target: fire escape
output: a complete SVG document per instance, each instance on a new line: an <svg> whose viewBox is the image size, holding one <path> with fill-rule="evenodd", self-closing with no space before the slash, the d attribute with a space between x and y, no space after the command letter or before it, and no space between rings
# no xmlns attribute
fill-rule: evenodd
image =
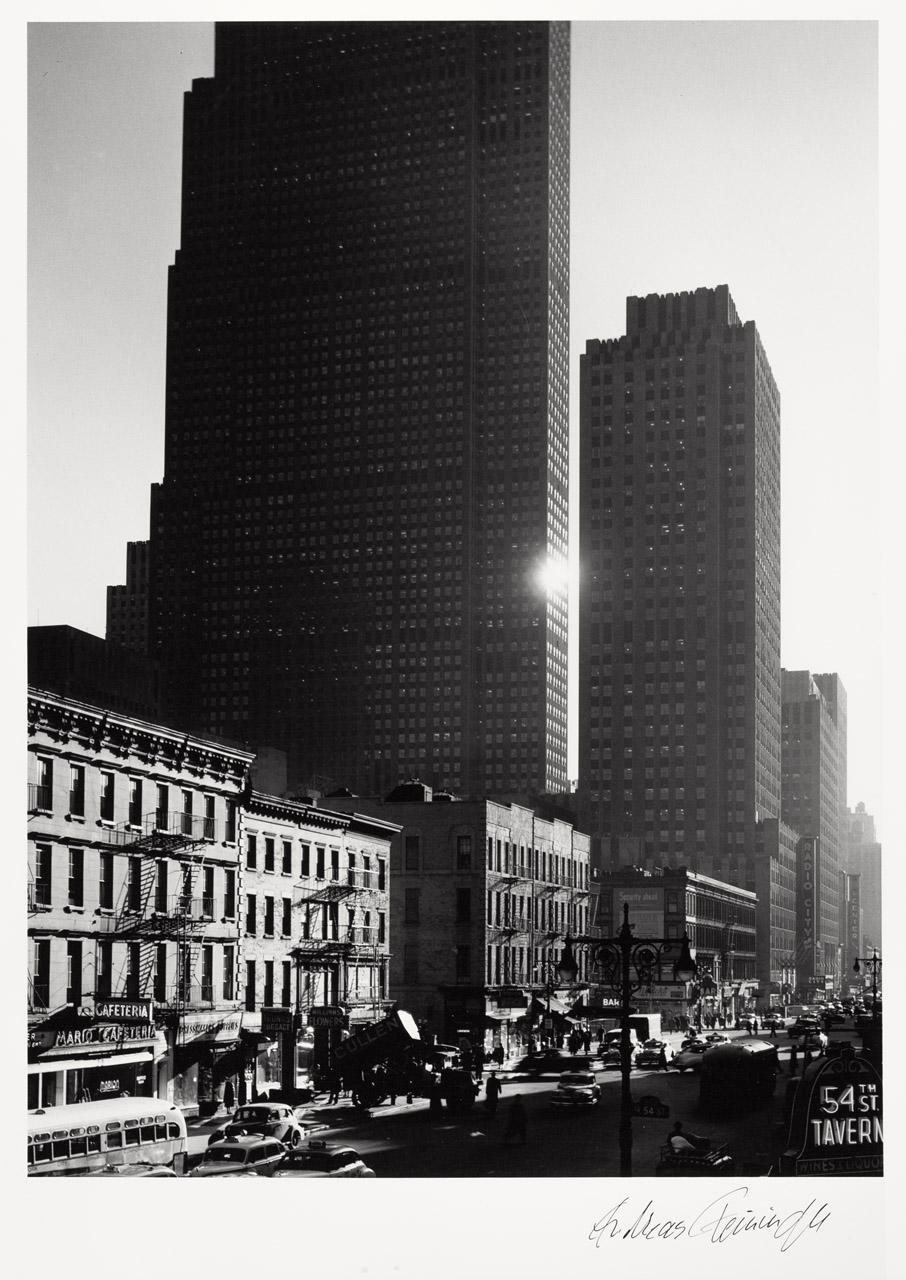
<svg viewBox="0 0 906 1280"><path fill-rule="evenodd" d="M107 839L119 852L139 860L139 876L127 875L114 915L107 920L106 936L137 946L137 964L133 961L128 972L127 994L136 999L153 995L156 1004L165 1008L177 1029L183 1025L185 1011L191 1002L191 986L199 938L212 918L213 903L195 894L198 876L206 862L206 845L214 838L213 819L198 815L159 810L143 816L139 822L127 822L107 831ZM176 943L177 974L168 991L164 984L155 982L158 944ZM158 869L164 859L176 860L181 877L178 893L168 894L158 878Z"/></svg>
<svg viewBox="0 0 906 1280"><path fill-rule="evenodd" d="M295 904L304 914L302 937L298 939L292 953L298 967L307 974L323 972L325 976L324 1003L362 1004L375 1003L371 998L351 998L339 988L342 965L365 959L375 967L374 979L381 959L377 926L342 926L339 917L340 904L353 898L358 906L369 902L376 893L377 874L347 867L342 879L317 887L303 889Z"/></svg>

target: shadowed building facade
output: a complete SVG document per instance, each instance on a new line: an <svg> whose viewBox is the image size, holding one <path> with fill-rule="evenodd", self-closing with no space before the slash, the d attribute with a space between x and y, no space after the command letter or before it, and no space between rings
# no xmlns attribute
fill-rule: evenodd
<svg viewBox="0 0 906 1280"><path fill-rule="evenodd" d="M726 285L691 292L628 298L625 336L588 342L581 363L581 542L579 752L580 826L592 836L593 865L685 866L751 892L758 892L759 822L780 817L780 399L755 323L740 319Z"/></svg>
<svg viewBox="0 0 906 1280"><path fill-rule="evenodd" d="M152 493L150 603L152 652L166 662L170 720L288 752L290 784L383 794L410 772L468 795L515 787L561 792L566 780L568 378L569 25L543 22L318 23L218 23L214 78L195 81L185 103L181 241L169 279L165 474Z"/></svg>

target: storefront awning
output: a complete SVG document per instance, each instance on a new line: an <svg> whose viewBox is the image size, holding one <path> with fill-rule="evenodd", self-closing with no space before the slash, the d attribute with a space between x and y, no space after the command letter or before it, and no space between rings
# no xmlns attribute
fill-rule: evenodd
<svg viewBox="0 0 906 1280"><path fill-rule="evenodd" d="M525 1016L527 1010L513 1009L495 1011L491 1010L487 1011L485 1015L486 1023L492 1026L504 1022L515 1021Z"/></svg>
<svg viewBox="0 0 906 1280"><path fill-rule="evenodd" d="M273 1039L256 1030L250 1029L243 1027L240 1031L240 1042L242 1046L252 1049L260 1050L276 1043Z"/></svg>
<svg viewBox="0 0 906 1280"><path fill-rule="evenodd" d="M123 1044L123 1052L112 1051L109 1044L71 1046L55 1046L44 1051L38 1059L39 1063L68 1059L74 1064L87 1059L93 1066L105 1063L118 1064L125 1064L130 1062L151 1061L153 1057L153 1044L146 1042L140 1050L135 1042Z"/></svg>

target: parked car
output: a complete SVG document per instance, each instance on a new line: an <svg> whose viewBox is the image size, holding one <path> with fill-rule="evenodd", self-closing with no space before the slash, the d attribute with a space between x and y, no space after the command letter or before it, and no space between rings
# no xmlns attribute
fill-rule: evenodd
<svg viewBox="0 0 906 1280"><path fill-rule="evenodd" d="M553 1107L574 1109L596 1105L600 1098L600 1089L593 1072L570 1071L562 1074L556 1091L550 1099Z"/></svg>
<svg viewBox="0 0 906 1280"><path fill-rule="evenodd" d="M312 1133L327 1129L326 1124L302 1117L305 1111L285 1103L266 1102L240 1106L226 1124L213 1131L209 1139L209 1146L235 1135L251 1135L276 1138L288 1147L298 1145Z"/></svg>
<svg viewBox="0 0 906 1280"><path fill-rule="evenodd" d="M681 1072L688 1070L700 1070L702 1055L712 1046L703 1040L690 1043L687 1047L682 1049L674 1056L673 1065Z"/></svg>
<svg viewBox="0 0 906 1280"><path fill-rule="evenodd" d="M663 1053L668 1064L672 1061L675 1055L672 1047L668 1042L656 1039L647 1040L636 1055L634 1065L639 1068L656 1069L661 1065L661 1054Z"/></svg>
<svg viewBox="0 0 906 1280"><path fill-rule="evenodd" d="M287 1147L277 1138L237 1134L209 1145L200 1163L189 1171L188 1177L255 1175L260 1176L271 1176L287 1154Z"/></svg>
<svg viewBox="0 0 906 1280"><path fill-rule="evenodd" d="M286 1153L283 1160L274 1173L273 1177L375 1177L374 1171L366 1165L356 1150L348 1146L313 1140Z"/></svg>
<svg viewBox="0 0 906 1280"><path fill-rule="evenodd" d="M708 1045L720 1043L729 1042L730 1038L728 1035L722 1032L711 1032L703 1037L703 1041Z"/></svg>

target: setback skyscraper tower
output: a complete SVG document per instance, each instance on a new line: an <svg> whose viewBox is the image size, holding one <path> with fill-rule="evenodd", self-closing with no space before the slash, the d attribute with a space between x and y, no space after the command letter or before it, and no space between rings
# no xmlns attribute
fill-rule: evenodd
<svg viewBox="0 0 906 1280"><path fill-rule="evenodd" d="M756 822L780 816L780 414L778 393L754 323L740 321L726 285L687 293L627 299L627 335L613 340L588 342L581 363L580 785L583 829L592 835L592 863L685 866L755 891Z"/></svg>
<svg viewBox="0 0 906 1280"><path fill-rule="evenodd" d="M164 478L151 497L151 650L167 664L171 720L289 752L291 781L384 792L412 771L434 785L478 795L510 789L562 790L566 780L566 581L568 430L569 25L529 22L218 23L214 77L194 83L185 106L181 245L170 273Z"/></svg>

